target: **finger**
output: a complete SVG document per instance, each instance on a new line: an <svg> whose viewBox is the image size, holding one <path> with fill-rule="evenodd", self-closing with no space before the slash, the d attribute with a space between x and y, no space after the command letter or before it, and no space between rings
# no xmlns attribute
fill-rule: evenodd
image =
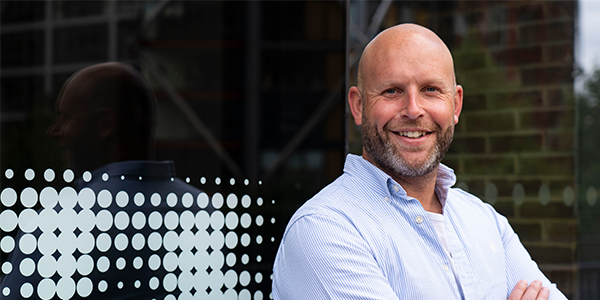
<svg viewBox="0 0 600 300"><path fill-rule="evenodd" d="M544 287L543 286L540 290L540 291L536 300L547 300L549 297L549 293L550 293L548 288Z"/></svg>
<svg viewBox="0 0 600 300"><path fill-rule="evenodd" d="M522 300L536 300L542 287L541 281L538 280L534 280L529 286L526 291L522 297Z"/></svg>
<svg viewBox="0 0 600 300"><path fill-rule="evenodd" d="M520 280L515 286L513 290L509 296L508 300L520 300L527 289L527 281L525 280Z"/></svg>

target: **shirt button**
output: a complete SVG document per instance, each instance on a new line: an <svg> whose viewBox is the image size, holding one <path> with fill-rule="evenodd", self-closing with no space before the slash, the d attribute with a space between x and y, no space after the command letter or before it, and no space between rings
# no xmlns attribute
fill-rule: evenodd
<svg viewBox="0 0 600 300"><path fill-rule="evenodd" d="M419 216L416 217L416 221L419 225L420 224L423 222L423 217Z"/></svg>
<svg viewBox="0 0 600 300"><path fill-rule="evenodd" d="M389 197L385 196L387 197L384 197L384 200L388 202L390 201Z"/></svg>
<svg viewBox="0 0 600 300"><path fill-rule="evenodd" d="M443 268L446 273L447 271L448 273L449 269L447 265L443 265Z"/></svg>
<svg viewBox="0 0 600 300"><path fill-rule="evenodd" d="M396 185L394 185L393 188L394 191L397 192L398 192L400 188Z"/></svg>

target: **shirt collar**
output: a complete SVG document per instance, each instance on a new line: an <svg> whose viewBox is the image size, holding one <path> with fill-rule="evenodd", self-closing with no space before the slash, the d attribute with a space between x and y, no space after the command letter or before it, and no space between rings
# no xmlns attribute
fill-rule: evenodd
<svg viewBox="0 0 600 300"><path fill-rule="evenodd" d="M371 163L360 156L352 154L348 154L344 168L344 172L361 179L362 180L366 181L366 185L375 189L373 192L383 194L401 196L399 197L408 198L406 192L399 183L396 182L393 178ZM452 169L440 163L436 180L436 191L441 204L445 206L449 189L456 183L456 177Z"/></svg>

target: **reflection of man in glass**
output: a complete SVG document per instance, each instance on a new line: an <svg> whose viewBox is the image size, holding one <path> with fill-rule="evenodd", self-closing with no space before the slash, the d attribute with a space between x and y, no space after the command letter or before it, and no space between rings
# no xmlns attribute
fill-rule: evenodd
<svg viewBox="0 0 600 300"><path fill-rule="evenodd" d="M193 286L191 268L204 271L208 265L205 228L194 229L196 217L208 222L208 213L196 214L199 210L195 202L201 191L175 177L174 167L171 161L151 162L156 109L155 99L150 89L138 72L131 66L118 63L104 63L83 69L71 76L64 85L57 101L59 115L48 131L48 135L59 140L67 166L73 170L79 178L76 183L77 192L60 194L57 206L44 208L39 214L39 227L32 232L19 233L17 244L10 260L14 268L3 280L1 290L8 286L10 293L5 299L64 299L68 298L107 299L161 299L170 294L176 297L181 293L176 287L180 284ZM21 240L35 240L34 251L21 252ZM194 246L201 250L195 260L191 251ZM48 226L48 222L60 224L67 226ZM185 274L177 278L181 270L186 270Z"/></svg>
<svg viewBox="0 0 600 300"><path fill-rule="evenodd" d="M463 98L462 86L456 84L451 53L441 39L431 31L418 25L403 24L385 30L372 40L363 52L358 68L358 86L349 89L348 101L357 125L362 125L363 156L348 155L343 175L302 206L291 219L284 234L274 266L273 285L273 299L525 299L532 300L565 299L564 295L547 279L532 260L505 218L479 199L459 189L451 189L456 179L452 170L440 163L452 140L454 128L459 119Z"/></svg>
<svg viewBox="0 0 600 300"><path fill-rule="evenodd" d="M151 91L142 78L132 66L115 63L106 63L86 68L78 72L66 81L62 89L57 102L58 115L55 121L48 130L48 135L58 140L63 151L63 155L68 167L72 169L79 175L85 171L91 171L99 167L112 162L131 160L148 160L152 158L152 146L155 121L155 102Z"/></svg>

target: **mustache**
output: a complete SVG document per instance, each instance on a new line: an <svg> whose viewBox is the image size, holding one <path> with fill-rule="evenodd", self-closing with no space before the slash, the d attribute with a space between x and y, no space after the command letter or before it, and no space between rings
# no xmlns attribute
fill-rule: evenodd
<svg viewBox="0 0 600 300"><path fill-rule="evenodd" d="M425 123L421 118L413 120L411 119L407 120L397 121L391 120L384 125L383 128L384 132L391 131L395 131L399 128L418 128L433 132L440 132L441 128L439 124L433 123Z"/></svg>

